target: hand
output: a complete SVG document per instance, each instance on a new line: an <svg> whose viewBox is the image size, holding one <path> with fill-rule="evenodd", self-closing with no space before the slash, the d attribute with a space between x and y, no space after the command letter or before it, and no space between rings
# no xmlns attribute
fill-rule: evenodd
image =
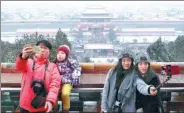
<svg viewBox="0 0 184 113"><path fill-rule="evenodd" d="M45 112L51 112L51 111L53 107L52 103L50 101L46 101L44 109L45 108L46 109L47 107L47 111Z"/></svg>
<svg viewBox="0 0 184 113"><path fill-rule="evenodd" d="M157 93L158 92L156 88L152 86L150 88L150 94L153 96L155 96Z"/></svg>
<svg viewBox="0 0 184 113"><path fill-rule="evenodd" d="M31 45L26 45L23 47L22 54L22 58L25 59L31 55L32 53L33 55L33 49Z"/></svg>

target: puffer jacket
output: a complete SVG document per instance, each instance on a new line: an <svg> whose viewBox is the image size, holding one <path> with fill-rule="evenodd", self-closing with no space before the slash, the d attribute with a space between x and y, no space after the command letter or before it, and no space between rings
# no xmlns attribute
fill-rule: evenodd
<svg viewBox="0 0 184 113"><path fill-rule="evenodd" d="M31 102L35 96L35 95L31 87L31 83L33 78L43 80L44 76L44 71L45 73L46 71L45 78L44 82L45 84L45 88L48 93L46 99L46 101L50 101L51 103L55 105L58 95L59 92L61 79L59 73L57 66L53 63L52 63L45 59L46 60L40 61L35 59L33 60L29 58L25 60L21 58L22 54L21 54L17 57L16 62L16 67L22 74L21 84L20 103L20 107L31 112L42 112L48 110L43 107L36 109L31 106ZM33 63L35 60L34 73L32 68L33 67ZM45 71L45 66L48 61L48 67Z"/></svg>
<svg viewBox="0 0 184 113"><path fill-rule="evenodd" d="M79 64L76 60L69 58L68 59L62 62L56 62L56 64L58 67L60 74L62 82L62 84L69 84L76 85L80 83L81 68Z"/></svg>

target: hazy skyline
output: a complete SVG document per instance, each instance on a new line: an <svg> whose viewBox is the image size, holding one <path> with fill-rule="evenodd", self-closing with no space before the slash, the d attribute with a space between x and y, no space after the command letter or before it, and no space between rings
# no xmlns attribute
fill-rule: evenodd
<svg viewBox="0 0 184 113"><path fill-rule="evenodd" d="M14 10L22 11L23 13L23 10L27 11L30 13L40 12L38 15L44 11L45 11L49 10L51 13L56 12L61 12L61 14L66 14L79 13L85 10L85 8L90 7L103 7L105 8L112 13L114 12L114 15L122 14L121 12L126 11L127 11L126 8L130 9L145 8L147 12L151 11L155 12L157 11L151 10L147 10L148 8L157 7L158 9L166 7L172 7L176 8L181 7L183 8L184 4L184 1L1 1L1 11L5 11L8 10L13 14L14 14ZM154 40L154 38L150 37L149 36L149 40ZM39 10L39 11L36 9L42 9L41 11ZM172 40L174 40L174 38L169 38Z"/></svg>

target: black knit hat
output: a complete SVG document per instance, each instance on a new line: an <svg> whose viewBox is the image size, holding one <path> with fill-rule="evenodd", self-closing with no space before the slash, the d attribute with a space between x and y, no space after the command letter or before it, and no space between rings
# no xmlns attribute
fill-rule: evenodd
<svg viewBox="0 0 184 113"><path fill-rule="evenodd" d="M50 42L46 40L41 40L36 43L37 47L40 43L42 43L51 50L52 48L52 46Z"/></svg>
<svg viewBox="0 0 184 113"><path fill-rule="evenodd" d="M121 59L127 57L132 59L133 60L134 60L133 53L130 51L124 51L126 50L123 51L119 54L118 59Z"/></svg>
<svg viewBox="0 0 184 113"><path fill-rule="evenodd" d="M122 58L128 57L133 59L133 56L129 53L124 53L123 55L122 53Z"/></svg>
<svg viewBox="0 0 184 113"><path fill-rule="evenodd" d="M137 59L136 64L140 63L141 62L146 62L150 64L150 62L146 56L140 56L138 60Z"/></svg>

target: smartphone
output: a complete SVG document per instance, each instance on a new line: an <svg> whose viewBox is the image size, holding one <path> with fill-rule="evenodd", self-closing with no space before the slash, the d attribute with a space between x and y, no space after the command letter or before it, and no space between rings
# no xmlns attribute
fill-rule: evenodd
<svg viewBox="0 0 184 113"><path fill-rule="evenodd" d="M33 53L37 53L41 50L40 46L33 46Z"/></svg>
<svg viewBox="0 0 184 113"><path fill-rule="evenodd" d="M175 75L179 74L179 66L177 65L166 65L161 67L161 71L165 71L167 75Z"/></svg>
<svg viewBox="0 0 184 113"><path fill-rule="evenodd" d="M30 44L25 44L24 47L29 47L33 45Z"/></svg>
<svg viewBox="0 0 184 113"><path fill-rule="evenodd" d="M179 74L179 66L177 65L164 65L166 66L161 66L161 73L163 74L164 72L164 75L167 75L167 79L162 83L157 86L156 88L157 90L161 88L167 81L169 81L172 75L176 75Z"/></svg>

